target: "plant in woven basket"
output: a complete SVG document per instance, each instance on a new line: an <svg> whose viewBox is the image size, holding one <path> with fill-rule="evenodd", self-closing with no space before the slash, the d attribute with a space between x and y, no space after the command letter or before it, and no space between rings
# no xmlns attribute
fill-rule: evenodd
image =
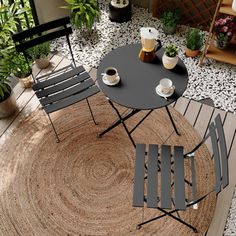
<svg viewBox="0 0 236 236"><path fill-rule="evenodd" d="M166 52L163 55L162 60L163 64L166 69L173 69L176 65L178 62L178 53L179 49L174 45L171 44L166 46L164 51Z"/></svg>
<svg viewBox="0 0 236 236"><path fill-rule="evenodd" d="M87 29L87 31L91 31L94 24L100 20L100 11L98 3L96 0L64 0L69 4L66 6L61 7L64 8L71 10L71 18L72 22L75 27L84 30L82 29Z"/></svg>
<svg viewBox="0 0 236 236"><path fill-rule="evenodd" d="M28 88L32 87L33 83L32 73L31 64L33 62L28 62L23 55L24 54L19 53L15 53L12 57L10 64L12 69L12 73L17 77L19 78L19 81L22 87L27 88Z"/></svg>
<svg viewBox="0 0 236 236"><path fill-rule="evenodd" d="M50 63L48 56L50 52L50 42L44 42L44 43L37 45L27 50L28 55L35 61L38 68L43 69L47 67Z"/></svg>
<svg viewBox="0 0 236 236"><path fill-rule="evenodd" d="M194 57L198 55L201 48L202 48L203 44L204 35L203 34L200 29L196 28L188 28L188 29L185 36L185 40L186 48L185 50L186 56Z"/></svg>
<svg viewBox="0 0 236 236"><path fill-rule="evenodd" d="M166 34L173 34L176 30L176 28L180 20L180 13L179 9L175 10L167 10L161 15L160 20L162 24L163 30Z"/></svg>
<svg viewBox="0 0 236 236"><path fill-rule="evenodd" d="M31 67L27 61L26 60L24 56L20 53L16 53L12 56L11 65L13 70L13 74L17 77L20 78L24 78L30 75L32 71Z"/></svg>

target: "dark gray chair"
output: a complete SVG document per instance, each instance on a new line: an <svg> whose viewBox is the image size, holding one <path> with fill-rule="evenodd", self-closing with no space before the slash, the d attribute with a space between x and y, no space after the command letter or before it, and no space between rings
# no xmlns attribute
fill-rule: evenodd
<svg viewBox="0 0 236 236"><path fill-rule="evenodd" d="M16 50L23 53L26 59L28 59L27 49L45 42L64 36L66 37L72 58L73 64L69 65L44 76L34 79L35 83L32 87L36 94L43 108L48 116L56 136L57 142L60 141L59 137L51 118L50 117L50 113L55 112L69 106L86 99L94 123L96 124L88 99L91 96L99 92L99 89L86 71L83 66L76 66L71 47L69 36L72 32L70 24L70 17L65 17L60 19L45 23L16 34L12 36L16 46Z"/></svg>
<svg viewBox="0 0 236 236"><path fill-rule="evenodd" d="M192 150L185 154L183 146L173 146L173 155L171 152L171 146L163 145L150 144L148 152L146 152L146 144L137 144L136 149L136 158L133 197L133 207L144 207L144 201L148 208L156 208L164 214L140 223L136 226L138 230L143 225L159 219L165 216L169 216L192 229L195 233L198 230L192 225L180 218L179 211L183 211L192 206L195 207L201 201L207 197L210 193L215 192L219 194L229 183L227 154L226 145L222 122L219 114L217 115L214 122L209 125L209 131L205 138ZM210 136L211 139L215 172L215 187L202 196L197 198L196 189L195 158L195 153L197 150ZM190 161L191 170L191 179L185 179L184 161ZM186 194L186 186L191 189L191 196ZM145 160L145 156L148 156L146 164ZM172 214L177 212L177 216ZM175 191L171 191L173 187ZM158 189L160 189L160 193L158 193ZM162 178L158 178L159 175ZM146 191L144 191L146 185Z"/></svg>

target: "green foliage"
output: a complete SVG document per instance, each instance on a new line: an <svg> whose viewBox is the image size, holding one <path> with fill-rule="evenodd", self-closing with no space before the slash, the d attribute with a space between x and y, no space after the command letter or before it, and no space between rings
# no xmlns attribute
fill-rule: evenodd
<svg viewBox="0 0 236 236"><path fill-rule="evenodd" d="M6 59L2 57L0 57L0 102L5 100L10 94L11 90L9 85L10 81L8 79L10 72L6 62Z"/></svg>
<svg viewBox="0 0 236 236"><path fill-rule="evenodd" d="M186 46L188 49L195 50L200 50L202 48L203 44L203 40L204 36L200 29L196 28L190 29L189 27L188 29L185 36L185 40Z"/></svg>
<svg viewBox="0 0 236 236"><path fill-rule="evenodd" d="M179 49L174 45L169 45L165 47L165 54L169 57L174 57L178 55L178 53Z"/></svg>
<svg viewBox="0 0 236 236"><path fill-rule="evenodd" d="M180 20L180 14L179 10L167 10L161 15L160 20L163 25L167 27L176 27Z"/></svg>
<svg viewBox="0 0 236 236"><path fill-rule="evenodd" d="M36 59L43 58L47 57L50 51L50 43L48 42L44 42L44 43L37 45L27 50L28 55L34 60Z"/></svg>
<svg viewBox="0 0 236 236"><path fill-rule="evenodd" d="M9 82L8 78L11 72L11 70L9 64L10 60L10 56L14 50L14 45L12 41L11 35L17 31L16 25L17 23L14 17L22 12L22 10L17 8L17 4L15 4L15 3L10 6L0 4L0 101L4 100L8 97L10 93L10 89Z"/></svg>
<svg viewBox="0 0 236 236"><path fill-rule="evenodd" d="M14 44L11 35L17 32L17 27L20 22L23 29L25 29L27 26L24 14L27 14L31 25L33 24L33 20L31 12L29 6L29 1L24 0L25 7L23 8L21 4L20 0L15 0L13 4L9 5L9 3L7 0L3 0L0 4L0 101L4 101L9 95L11 91L9 78L10 74L14 71L20 69L24 70L19 74L26 74L27 69L29 72L29 66L24 63L21 66L22 60L18 61L19 58L17 53L16 53Z"/></svg>
<svg viewBox="0 0 236 236"><path fill-rule="evenodd" d="M73 24L76 28L83 29L84 27L89 31L91 31L92 27L96 21L99 22L100 18L100 10L98 4L96 0L64 0L69 4L66 6L61 7L63 8L70 9L71 13L71 19Z"/></svg>
<svg viewBox="0 0 236 236"><path fill-rule="evenodd" d="M23 55L24 54L18 53L14 53L16 54L12 55L10 60L9 65L11 68L12 73L17 77L20 78L24 78L30 75L32 71L31 68L31 67Z"/></svg>

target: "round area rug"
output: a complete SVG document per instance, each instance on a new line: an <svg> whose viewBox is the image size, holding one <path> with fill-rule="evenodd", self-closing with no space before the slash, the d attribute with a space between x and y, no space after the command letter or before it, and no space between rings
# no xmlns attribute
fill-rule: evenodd
<svg viewBox="0 0 236 236"><path fill-rule="evenodd" d="M198 205L198 210L189 209L179 214L183 219L198 228L199 233L195 234L189 228L170 218L166 217L144 226L140 230L136 230L136 224L142 220L142 208L132 208L134 168L134 159L135 151L122 126L117 127L99 139L96 135L110 125L116 118L115 114L103 95L99 94L89 99L96 118L99 124L95 126L92 120L86 102L82 102L56 113L51 116L60 135L61 142L57 143L49 121L42 110L38 110L21 122L10 138L5 141L1 148L0 169L0 235L38 235L42 236L75 235L179 235L203 235L209 226L215 205L215 197L213 193ZM200 139L198 135L187 121L174 109L169 108L181 134L180 138L175 134L165 110L161 109L153 112L135 131L133 136L136 142L150 144L148 143L184 145L187 151L196 145ZM212 161L206 147L202 146L196 159L197 181L197 192L199 196L207 192L213 185L214 179ZM144 220L160 214L157 210L144 208ZM131 127L147 113L143 112L127 121L128 126Z"/></svg>

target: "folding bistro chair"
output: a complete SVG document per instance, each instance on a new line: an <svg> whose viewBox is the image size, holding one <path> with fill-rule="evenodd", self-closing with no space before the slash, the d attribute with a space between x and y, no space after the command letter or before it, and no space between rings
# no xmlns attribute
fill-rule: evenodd
<svg viewBox="0 0 236 236"><path fill-rule="evenodd" d="M39 44L64 36L66 36L67 42L69 47L73 62L74 63L63 68L41 77L34 79L33 89L39 100L50 121L56 136L57 142L60 141L59 137L51 118L50 117L50 113L57 111L86 99L94 123L96 124L88 99L91 96L99 92L99 89L86 71L83 66L76 67L69 38L69 36L72 32L70 24L70 17L65 17L60 19L39 25L27 30L23 31L12 36L16 46L16 50L23 53L26 59L28 58L27 49Z"/></svg>
<svg viewBox="0 0 236 236"><path fill-rule="evenodd" d="M133 207L144 207L144 201L148 208L154 208L164 213L156 217L143 222L137 225L137 229L148 223L159 219L165 216L169 216L192 229L194 232L198 232L196 228L192 225L180 218L179 211L183 211L190 207L197 208L197 204L207 197L211 193L215 191L217 195L229 184L227 152L224 133L220 115L216 115L215 122L210 123L208 135L191 151L185 154L183 146L173 146L173 154L171 154L171 146L167 145L162 145L150 144L148 152L146 152L146 144L137 144L136 149L136 156L133 199ZM196 192L196 180L194 158L195 160L195 153L206 140L209 136L211 139L213 154L215 177L215 183L214 188L204 195L198 198ZM185 179L184 162L186 160L190 161L191 181ZM190 197L185 191L190 187L191 191ZM148 155L147 162L145 164L145 156ZM144 186L146 183L146 192ZM159 184L161 188L157 188ZM171 191L173 187L175 191ZM159 180L158 176L162 177ZM186 189L186 184L188 185ZM173 215L175 213L178 215Z"/></svg>

